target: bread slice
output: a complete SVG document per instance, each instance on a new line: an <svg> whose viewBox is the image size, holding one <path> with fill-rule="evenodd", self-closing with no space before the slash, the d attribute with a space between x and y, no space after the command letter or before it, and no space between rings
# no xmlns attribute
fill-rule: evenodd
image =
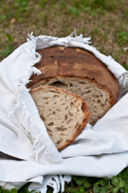
<svg viewBox="0 0 128 193"><path fill-rule="evenodd" d="M62 150L70 144L74 142L75 138L80 134L85 127L88 122L90 115L87 104L83 101L81 97L76 95L69 92L63 91L62 89L53 87L51 86L43 86L35 89L31 89L30 93L32 96L39 111L40 115L46 126L48 133L50 136L52 140L58 149L58 150Z"/></svg>
<svg viewBox="0 0 128 193"><path fill-rule="evenodd" d="M102 86L96 86L98 85L94 82L86 79L73 78L69 77L59 77L55 79L43 80L41 80L34 85L33 87L39 87L43 85L48 85L53 86L64 89L64 90L69 91L76 94L80 96L85 100L88 105L91 116L89 123L94 124L96 121L97 120L104 115L104 113L108 111L109 110L111 106L110 101L111 99L108 91L107 90L107 89L100 87Z"/></svg>
<svg viewBox="0 0 128 193"><path fill-rule="evenodd" d="M96 58L93 54L82 49L56 46L57 47L53 47L42 49L37 51L43 56L40 62L35 66L41 70L42 74L38 76L35 75L30 78L32 80L28 86L30 88L36 88L42 85L46 85L55 86L71 92L81 96L87 103L91 114L91 118L89 122L94 125L96 121L100 118L114 105L118 98L120 90L119 83L113 75L101 61Z"/></svg>

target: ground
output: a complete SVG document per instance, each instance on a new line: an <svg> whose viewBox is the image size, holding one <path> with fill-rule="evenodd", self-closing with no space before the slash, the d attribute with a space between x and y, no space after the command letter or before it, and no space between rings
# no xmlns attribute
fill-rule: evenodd
<svg viewBox="0 0 128 193"><path fill-rule="evenodd" d="M64 36L68 36L72 32L75 27L78 35L81 33L86 37L91 36L93 45L103 53L106 55L110 55L117 61L127 69L128 69L128 0L61 0L0 0L0 61L12 52L16 48L24 42L26 41L28 34L32 32L36 35L48 35L61 37ZM128 180L127 176L128 172L126 169L125 171L110 180L106 179L87 178L77 177L73 177L72 183L68 186L65 192L86 193L91 193L124 192L128 193L128 186L127 184ZM26 187L22 190L27 193L27 189Z"/></svg>

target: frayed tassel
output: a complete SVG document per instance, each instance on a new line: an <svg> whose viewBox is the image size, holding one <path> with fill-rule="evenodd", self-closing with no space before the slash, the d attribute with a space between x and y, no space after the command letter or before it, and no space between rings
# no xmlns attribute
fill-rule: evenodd
<svg viewBox="0 0 128 193"><path fill-rule="evenodd" d="M54 192L53 190L53 193L58 193L60 190L60 181L58 176L55 176L51 177L51 178L48 183L47 185L53 188Z"/></svg>
<svg viewBox="0 0 128 193"><path fill-rule="evenodd" d="M73 37L73 36L77 37L76 27L75 29L74 27L74 31L69 35L69 37Z"/></svg>
<svg viewBox="0 0 128 193"><path fill-rule="evenodd" d="M64 176L60 175L59 178L60 176L61 188L61 192L64 192L65 186L65 181L67 183L71 182L72 177L70 176Z"/></svg>
<svg viewBox="0 0 128 193"><path fill-rule="evenodd" d="M35 40L36 38L33 34L33 32L29 33L28 36L27 41Z"/></svg>
<svg viewBox="0 0 128 193"><path fill-rule="evenodd" d="M57 176L52 176L50 180L48 182L47 186L48 186L52 187L54 191L52 192L54 193L58 193L59 191L64 192L65 187L65 183L69 183L71 180L72 179L71 176L64 176L61 175Z"/></svg>
<svg viewBox="0 0 128 193"><path fill-rule="evenodd" d="M109 54L108 58L109 58L114 61L116 60L111 56Z"/></svg>
<svg viewBox="0 0 128 193"><path fill-rule="evenodd" d="M128 87L128 72L126 72L122 74L119 78L120 86L121 84L122 88L127 89Z"/></svg>
<svg viewBox="0 0 128 193"><path fill-rule="evenodd" d="M41 73L42 72L35 67L33 66L31 67L30 68L20 79L19 79L17 83L14 84L17 84L18 87L23 88L30 82L31 82L30 77L34 74L40 75ZM38 59L39 61L41 60L39 59Z"/></svg>
<svg viewBox="0 0 128 193"><path fill-rule="evenodd" d="M119 78L119 82L122 88L121 90L120 97L123 96L127 91L128 93L128 72L126 72L122 74Z"/></svg>
<svg viewBox="0 0 128 193"><path fill-rule="evenodd" d="M53 189L53 193L64 192L65 188L65 184L71 182L72 178L71 176L67 176L63 175L65 176L60 175L56 175L54 176L44 176L43 180L41 181L43 182L36 182L36 183L34 182L30 184L28 188L30 192L31 191L32 191L36 190L36 192L43 193L47 193L48 186L52 188Z"/></svg>
<svg viewBox="0 0 128 193"><path fill-rule="evenodd" d="M35 37L33 34L33 32L29 34L27 39L28 41L32 40L30 41L35 41L36 43L36 45L37 49L41 49L49 47L55 45L62 45L66 47L70 46L70 41L72 41L86 44L88 44L86 45L91 44L91 37L84 38L82 34L78 35L77 36L76 29L74 29L74 30L69 36L60 38L56 37L42 35L42 36Z"/></svg>
<svg viewBox="0 0 128 193"><path fill-rule="evenodd" d="M74 28L74 31L68 36L66 37L71 41L75 41L87 44L91 44L92 42L91 41L91 37L84 38L83 35L84 34L77 35L76 28Z"/></svg>
<svg viewBox="0 0 128 193"><path fill-rule="evenodd" d="M58 45L62 45L66 47L71 46L72 48L72 44L69 43L72 42L73 43L77 42L87 44L87 45L91 43L91 37L83 38L83 35L81 34L78 36L74 37L70 35L64 38L59 38L56 40L51 41L49 45L49 46Z"/></svg>
<svg viewBox="0 0 128 193"><path fill-rule="evenodd" d="M44 184L43 184L38 188L38 192L44 193L48 192L47 191L48 186L52 188L53 189L53 193L64 192L65 186L65 184L71 182L72 177L71 176L67 176L57 175L55 176L46 176L44 180ZM31 185L29 186L31 187ZM31 190L33 189L29 189Z"/></svg>

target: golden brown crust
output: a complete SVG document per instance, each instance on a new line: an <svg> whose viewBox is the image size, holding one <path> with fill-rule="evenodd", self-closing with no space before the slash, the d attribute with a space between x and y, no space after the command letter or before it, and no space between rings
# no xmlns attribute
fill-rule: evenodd
<svg viewBox="0 0 128 193"><path fill-rule="evenodd" d="M119 95L120 88L118 82L111 72L110 72L104 64L91 53L83 49L77 48L72 48L60 46L55 46L57 47L52 47L44 49L43 49L37 51L42 55L42 57L41 61L37 64L36 65L37 68L41 70L42 74L38 76L34 75L30 78L33 81L27 86L30 87L38 81L42 79L47 79L61 77L77 77L83 79L88 79L91 81L96 82L98 86L102 86L106 91L110 93L111 98L110 102L112 106L117 100Z"/></svg>
<svg viewBox="0 0 128 193"><path fill-rule="evenodd" d="M80 125L74 134L71 140L68 140L66 144L58 148L59 151L63 150L65 148L69 145L73 143L75 139L83 130L88 122L90 118L90 114L88 106L84 100L80 96L70 92L66 91L65 91L62 89L51 86L43 86L33 89L30 90L30 94L37 92L40 90L51 90L61 93L59 92L73 96L80 100L81 100L82 105L81 108L83 112L84 116L82 124Z"/></svg>

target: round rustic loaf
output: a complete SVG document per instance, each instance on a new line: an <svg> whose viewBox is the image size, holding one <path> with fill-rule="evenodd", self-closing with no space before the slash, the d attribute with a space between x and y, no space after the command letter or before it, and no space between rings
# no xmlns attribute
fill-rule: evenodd
<svg viewBox="0 0 128 193"><path fill-rule="evenodd" d="M42 56L41 61L35 65L43 74L37 75L32 75L30 79L31 80L27 87L32 88L36 88L45 85L55 86L71 92L81 96L88 104L91 115L90 123L93 124L100 118L114 105L118 98L120 90L119 84L117 80L104 64L91 53L82 49L78 48L74 48L59 46L54 47L46 48L45 49L37 50Z"/></svg>

